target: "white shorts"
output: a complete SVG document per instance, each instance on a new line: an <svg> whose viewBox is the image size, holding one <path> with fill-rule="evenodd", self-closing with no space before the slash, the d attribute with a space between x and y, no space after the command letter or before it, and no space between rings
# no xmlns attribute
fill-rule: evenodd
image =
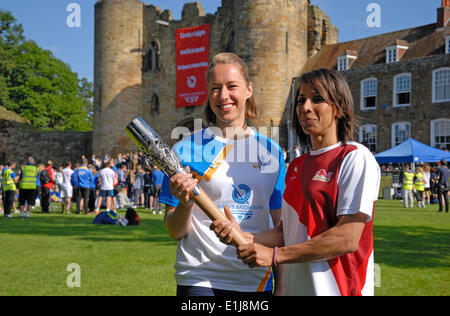
<svg viewBox="0 0 450 316"><path fill-rule="evenodd" d="M73 188L71 184L69 184L63 183L61 186L61 198L72 198L73 194Z"/></svg>

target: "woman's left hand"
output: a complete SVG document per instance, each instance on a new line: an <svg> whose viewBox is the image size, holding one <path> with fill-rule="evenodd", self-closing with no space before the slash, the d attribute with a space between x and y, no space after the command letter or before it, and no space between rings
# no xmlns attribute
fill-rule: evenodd
<svg viewBox="0 0 450 316"><path fill-rule="evenodd" d="M236 251L239 259L241 260L251 268L258 267L267 267L272 265L273 259L273 248L266 247L260 244L254 243L251 244L247 244L239 246Z"/></svg>

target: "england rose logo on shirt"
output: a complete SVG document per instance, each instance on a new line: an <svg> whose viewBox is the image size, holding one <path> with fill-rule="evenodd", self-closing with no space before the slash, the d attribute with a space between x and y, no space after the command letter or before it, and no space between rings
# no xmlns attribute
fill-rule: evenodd
<svg viewBox="0 0 450 316"><path fill-rule="evenodd" d="M322 169L317 172L316 173L312 179L314 181L318 181L328 183L331 179L332 174L333 176L333 172L331 172L327 173L324 169Z"/></svg>

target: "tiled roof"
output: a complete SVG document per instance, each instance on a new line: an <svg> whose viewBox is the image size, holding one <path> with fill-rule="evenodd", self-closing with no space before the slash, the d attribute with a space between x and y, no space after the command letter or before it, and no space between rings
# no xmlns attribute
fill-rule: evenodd
<svg viewBox="0 0 450 316"><path fill-rule="evenodd" d="M436 23L398 31L367 38L340 43L325 46L313 56L309 58L302 72L307 72L320 68L337 69L337 57L346 55L346 52L352 51L356 51L358 57L351 66L351 69L378 64L384 64L386 61L386 47L397 45L404 46L408 46L408 49L401 58L400 61L421 58L432 55L445 54L445 36L450 33L450 24L441 30L436 30Z"/></svg>

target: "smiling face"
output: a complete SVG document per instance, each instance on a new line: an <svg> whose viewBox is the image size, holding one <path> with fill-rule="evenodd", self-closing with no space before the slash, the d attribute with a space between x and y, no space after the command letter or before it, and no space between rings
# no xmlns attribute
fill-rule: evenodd
<svg viewBox="0 0 450 316"><path fill-rule="evenodd" d="M247 84L247 83L238 66L234 64L227 64L219 63L212 69L210 78L208 84L208 96L211 109L216 117L216 125L223 130L227 127L239 128L245 126L246 114L246 102L252 95L252 83Z"/></svg>
<svg viewBox="0 0 450 316"><path fill-rule="evenodd" d="M337 132L338 120L336 116L336 109L325 101L315 89L308 84L303 84L301 88L297 102L296 111L301 126L305 134L310 135L314 151L315 150L336 144L338 140Z"/></svg>
<svg viewBox="0 0 450 316"><path fill-rule="evenodd" d="M315 150L333 145L339 141L345 144L353 139L355 120L353 111L354 107L352 93L344 77L334 70L326 69L319 69L303 74L298 80L301 87L293 115L293 126L297 135L299 143L303 149Z"/></svg>

